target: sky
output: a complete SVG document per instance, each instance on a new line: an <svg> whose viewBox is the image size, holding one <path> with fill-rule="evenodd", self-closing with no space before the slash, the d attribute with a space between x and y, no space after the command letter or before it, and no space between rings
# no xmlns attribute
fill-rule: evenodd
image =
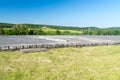
<svg viewBox="0 0 120 80"><path fill-rule="evenodd" d="M0 22L14 23L18 24L19 23L24 23L41 24L56 25L71 26L88 27L120 27L120 0L0 0Z"/></svg>

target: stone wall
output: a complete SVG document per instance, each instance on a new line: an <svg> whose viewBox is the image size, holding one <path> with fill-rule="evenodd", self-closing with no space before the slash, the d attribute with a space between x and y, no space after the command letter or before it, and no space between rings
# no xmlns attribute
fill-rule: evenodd
<svg viewBox="0 0 120 80"><path fill-rule="evenodd" d="M18 50L23 49L36 48L47 48L48 49L53 48L57 48L70 47L79 47L90 46L94 46L107 45L119 45L120 43L116 42L110 42L112 43L108 42L103 42L101 43L58 43L44 44L28 44L14 45L3 45L5 46L0 45L0 49L1 51L4 50Z"/></svg>

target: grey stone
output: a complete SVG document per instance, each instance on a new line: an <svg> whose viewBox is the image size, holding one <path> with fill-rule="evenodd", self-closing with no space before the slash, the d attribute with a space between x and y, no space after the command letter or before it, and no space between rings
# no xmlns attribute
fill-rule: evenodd
<svg viewBox="0 0 120 80"><path fill-rule="evenodd" d="M49 50L45 48L31 48L29 49L20 49L21 54L22 53L26 53L35 52L44 52Z"/></svg>

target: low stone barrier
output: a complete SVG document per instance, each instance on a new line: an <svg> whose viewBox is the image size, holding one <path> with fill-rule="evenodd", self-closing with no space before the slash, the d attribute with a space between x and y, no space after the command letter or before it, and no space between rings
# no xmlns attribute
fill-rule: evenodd
<svg viewBox="0 0 120 80"><path fill-rule="evenodd" d="M116 42L110 42L112 43L108 42L98 43L94 42L96 43L56 43L42 44L28 44L14 45L0 45L0 49L1 51L4 50L17 50L24 49L37 48L47 48L48 49L53 48L57 48L70 47L78 47L91 46L105 45L119 45L120 43Z"/></svg>

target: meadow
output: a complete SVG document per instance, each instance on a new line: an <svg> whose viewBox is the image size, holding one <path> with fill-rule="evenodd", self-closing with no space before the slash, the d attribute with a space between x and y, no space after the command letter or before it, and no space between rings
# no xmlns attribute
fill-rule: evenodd
<svg viewBox="0 0 120 80"><path fill-rule="evenodd" d="M51 49L47 52L38 52L23 54L19 52L21 51L0 51L0 80L120 80L120 46L97 46L95 47L91 47L75 48L71 47L65 48Z"/></svg>

